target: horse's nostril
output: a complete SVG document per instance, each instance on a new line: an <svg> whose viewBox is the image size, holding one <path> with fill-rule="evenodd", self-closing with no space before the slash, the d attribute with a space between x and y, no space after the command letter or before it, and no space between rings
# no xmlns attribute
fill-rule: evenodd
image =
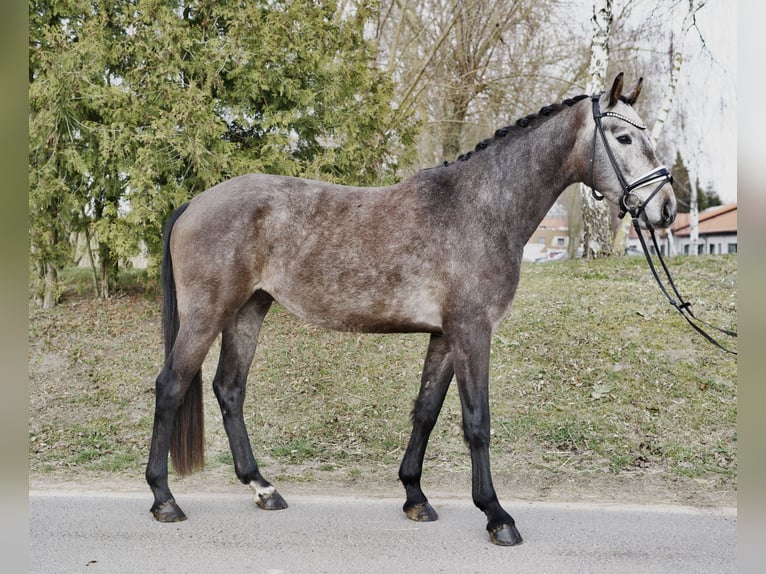
<svg viewBox="0 0 766 574"><path fill-rule="evenodd" d="M675 219L676 215L676 210L674 205L672 201L666 201L663 206L662 215L663 223L667 226L671 225Z"/></svg>

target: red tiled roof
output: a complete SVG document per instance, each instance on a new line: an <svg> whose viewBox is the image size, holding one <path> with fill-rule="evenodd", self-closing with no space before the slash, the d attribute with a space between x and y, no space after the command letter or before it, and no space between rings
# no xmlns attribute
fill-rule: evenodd
<svg viewBox="0 0 766 574"><path fill-rule="evenodd" d="M711 208L700 213L698 217L699 226L698 231L700 235L704 235L726 233L737 233L737 203ZM678 214L678 215L671 228L675 236L686 236L690 235L690 221L688 213Z"/></svg>
<svg viewBox="0 0 766 574"><path fill-rule="evenodd" d="M701 236L713 234L728 233L737 233L737 203L714 207L699 213L698 218L698 232ZM688 213L679 213L671 227L674 236L690 236L690 218ZM631 238L636 238L635 230L631 225L629 234ZM658 230L658 234L661 238L666 236L665 230Z"/></svg>

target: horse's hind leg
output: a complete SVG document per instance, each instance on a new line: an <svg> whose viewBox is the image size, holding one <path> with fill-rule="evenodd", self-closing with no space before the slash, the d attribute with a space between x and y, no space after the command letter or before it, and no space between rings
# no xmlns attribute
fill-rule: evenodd
<svg viewBox="0 0 766 574"><path fill-rule="evenodd" d="M156 401L153 430L150 451L145 474L147 482L153 492L154 500L151 511L159 522L173 522L185 520L186 516L176 503L168 485L168 456L176 415L192 385L200 385L200 370L206 354L217 334L213 328L206 332L200 329L181 326L174 347L156 381ZM202 421L199 420L185 429L189 432L202 433Z"/></svg>
<svg viewBox="0 0 766 574"><path fill-rule="evenodd" d="M272 302L271 296L259 290L237 313L234 319L222 332L222 344L219 362L213 385L220 407L234 462L236 475L240 481L252 487L256 494L256 504L262 508L272 510L287 508L287 504L271 484L262 477L253 454L243 416L243 407L247 377L256 349L260 328Z"/></svg>
<svg viewBox="0 0 766 574"><path fill-rule="evenodd" d="M429 503L421 488L420 482L425 451L432 430L436 422L453 375L453 368L450 354L446 339L440 335L431 335L421 380L421 387L412 412L413 430L399 470L399 476L406 492L406 500L403 509L409 518L416 521L433 521L439 517Z"/></svg>

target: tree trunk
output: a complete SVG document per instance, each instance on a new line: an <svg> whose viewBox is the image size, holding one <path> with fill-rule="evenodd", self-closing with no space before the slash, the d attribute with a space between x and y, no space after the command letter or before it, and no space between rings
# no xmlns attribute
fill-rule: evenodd
<svg viewBox="0 0 766 574"><path fill-rule="evenodd" d="M579 248L583 230L582 221L582 203L579 190L579 186L574 185L566 189L562 195L563 201L567 214L568 238L567 255L569 259L575 259Z"/></svg>
<svg viewBox="0 0 766 574"><path fill-rule="evenodd" d="M56 268L51 262L45 262L44 291L42 303L42 307L45 309L50 309L56 306L58 302L58 272Z"/></svg>
<svg viewBox="0 0 766 574"><path fill-rule="evenodd" d="M99 244L99 283L100 297L103 299L109 299L115 294L116 282L117 282L118 262L114 256L111 249L107 245Z"/></svg>
<svg viewBox="0 0 766 574"><path fill-rule="evenodd" d="M56 306L59 301L59 269L56 264L56 260L55 255L49 255L42 260L41 272L43 285L42 301L41 302L43 309L50 309ZM58 231L54 226L50 226L46 234L46 239L50 252L55 252L57 246L59 241L59 235ZM55 216L58 210L54 207L52 212Z"/></svg>
<svg viewBox="0 0 766 574"><path fill-rule="evenodd" d="M610 224L610 214L608 206L605 201L599 201L594 198L590 188L586 184L581 184L580 193L582 200L583 246L583 258L597 258L609 256L612 252L612 234ZM604 89L609 56L609 40L612 18L612 0L595 0L593 6L593 37L591 47L591 57L589 71L588 93L594 94Z"/></svg>
<svg viewBox="0 0 766 574"><path fill-rule="evenodd" d="M89 226L86 218L86 223L84 227L84 232L86 243L86 249L87 253L93 281L94 293L94 297L99 298L99 282L98 273L92 247L92 239ZM83 210L83 215L85 216L84 208Z"/></svg>
<svg viewBox="0 0 766 574"><path fill-rule="evenodd" d="M670 256L676 255L675 239L671 228L668 228L666 231L667 236L668 254Z"/></svg>
<svg viewBox="0 0 766 574"><path fill-rule="evenodd" d="M696 189L692 189L690 196L690 211L689 215L690 229L690 246L689 255L698 255L699 233L698 229L699 225L698 211L698 195Z"/></svg>
<svg viewBox="0 0 766 574"><path fill-rule="evenodd" d="M681 68L683 63L683 57L680 46L673 56L673 63L671 67L669 81L664 94L662 106L658 115L652 128L651 137L652 144L656 147L659 140L659 136L672 106L673 101L677 86ZM684 33L692 14L690 11L684 21Z"/></svg>

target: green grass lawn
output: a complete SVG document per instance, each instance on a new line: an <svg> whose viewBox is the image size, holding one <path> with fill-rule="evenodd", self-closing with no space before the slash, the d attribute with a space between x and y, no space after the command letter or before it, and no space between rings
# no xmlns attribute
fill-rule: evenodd
<svg viewBox="0 0 766 574"><path fill-rule="evenodd" d="M652 481L688 500L696 492L736 492L737 357L720 351L694 332L662 296L642 258L623 257L596 261L577 260L525 265L513 310L494 337L491 360L492 462L496 483L524 486L537 492L569 484L580 489L611 482ZM317 483L328 477L351 484L382 483L396 488L396 474L410 431L409 415L418 387L428 335L364 335L330 332L306 325L276 305L267 317L251 372L245 413L257 459L271 480ZM29 459L31 479L64 476L83 480L106 476L142 477L148 451L154 404L154 380L161 366L160 305L156 296L133 292L106 302L72 296L54 310L30 309L30 372ZM673 257L668 262L678 286L698 317L736 331L736 256ZM470 480L470 459L462 439L458 396L452 385L426 455L424 479L442 485L450 476ZM214 347L205 364L208 468L234 478L231 457L210 386L218 358Z"/></svg>

